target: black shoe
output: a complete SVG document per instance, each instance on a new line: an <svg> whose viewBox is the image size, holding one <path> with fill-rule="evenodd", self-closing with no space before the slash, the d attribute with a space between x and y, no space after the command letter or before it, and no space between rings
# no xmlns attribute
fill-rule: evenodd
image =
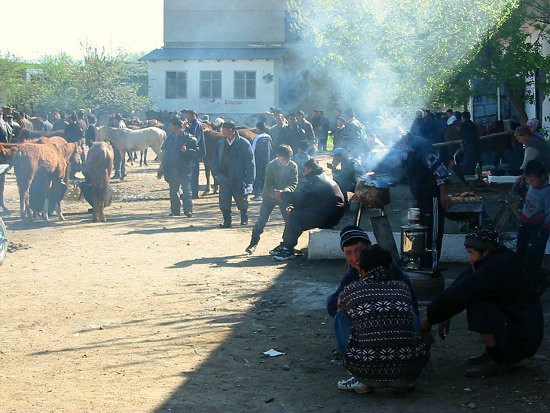
<svg viewBox="0 0 550 413"><path fill-rule="evenodd" d="M279 245L273 249L269 251L269 254L273 256L280 252L280 251L283 247L283 245L281 244Z"/></svg>
<svg viewBox="0 0 550 413"><path fill-rule="evenodd" d="M192 199L199 199L199 194L197 193L198 194L193 194L192 197Z"/></svg>
<svg viewBox="0 0 550 413"><path fill-rule="evenodd" d="M468 364L477 366L482 365L488 361L489 359L489 357L487 353L485 352L477 356L469 357L468 360Z"/></svg>
<svg viewBox="0 0 550 413"><path fill-rule="evenodd" d="M171 216L180 216L180 213L178 212L172 212L168 215Z"/></svg>
<svg viewBox="0 0 550 413"><path fill-rule="evenodd" d="M231 228L231 223L227 222L224 222L219 224L219 228L228 229L226 228Z"/></svg>
<svg viewBox="0 0 550 413"><path fill-rule="evenodd" d="M509 372L511 368L509 362L497 362L489 358L487 362L482 365L470 369L465 372L465 376L469 378L481 378L495 376L495 375L504 374Z"/></svg>
<svg viewBox="0 0 550 413"><path fill-rule="evenodd" d="M251 243L246 249L245 251L249 254L252 255L254 253L257 246L257 244Z"/></svg>
<svg viewBox="0 0 550 413"><path fill-rule="evenodd" d="M287 247L282 247L279 251L278 253L277 253L273 256L275 260L280 261L285 261L292 260L296 258L296 256L293 249L285 248Z"/></svg>
<svg viewBox="0 0 550 413"><path fill-rule="evenodd" d="M242 220L240 224L242 226L247 226L248 224L248 220Z"/></svg>
<svg viewBox="0 0 550 413"><path fill-rule="evenodd" d="M188 218L189 218L193 217L193 213L191 212L185 212L184 215Z"/></svg>

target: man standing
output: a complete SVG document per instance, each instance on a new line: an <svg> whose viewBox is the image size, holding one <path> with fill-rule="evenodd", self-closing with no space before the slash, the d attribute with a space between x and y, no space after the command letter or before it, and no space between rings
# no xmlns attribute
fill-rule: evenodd
<svg viewBox="0 0 550 413"><path fill-rule="evenodd" d="M252 149L254 153L256 171L255 174L255 178L253 186L253 193L254 195L253 200L261 200L261 195L263 188L267 165L273 159L273 149L271 136L267 132L266 125L262 122L257 122L256 129L258 133L255 137L252 143Z"/></svg>
<svg viewBox="0 0 550 413"><path fill-rule="evenodd" d="M193 165L191 181L192 196L194 200L199 198L199 162L203 161L206 154L206 147L203 128L202 127L202 123L198 120L197 113L191 109L182 111L189 125L185 131L194 136L197 140L199 150L195 160L193 161Z"/></svg>
<svg viewBox="0 0 550 413"><path fill-rule="evenodd" d="M308 155L314 155L315 151L316 138L314 129L312 124L306 119L303 111L299 111L297 114L297 123L300 128L305 132L305 137L308 142Z"/></svg>
<svg viewBox="0 0 550 413"><path fill-rule="evenodd" d="M121 175L121 170L122 162L125 162L125 154L120 152L113 144L114 152L114 174L113 179L124 179ZM127 127L123 119L121 114L117 113L116 115L112 116L109 120L109 126L115 128L123 129Z"/></svg>
<svg viewBox="0 0 550 413"><path fill-rule="evenodd" d="M282 113L277 113L273 115L275 120L275 125L269 128L269 133L272 137L273 145L276 149L280 144L285 144L281 140L283 137L284 129L287 124L285 119Z"/></svg>
<svg viewBox="0 0 550 413"><path fill-rule="evenodd" d="M0 117L0 142L3 143L10 143L10 142L12 138L12 130L10 126L9 126L7 122L6 123L1 115Z"/></svg>
<svg viewBox="0 0 550 413"><path fill-rule="evenodd" d="M352 109L348 109L344 112L345 126L339 139L339 145L345 149L355 158L361 159L360 158L367 155L369 150L368 145L365 127L359 120L355 118L355 114Z"/></svg>
<svg viewBox="0 0 550 413"><path fill-rule="evenodd" d="M441 254L441 249L444 231L444 225L445 219L444 210L449 208L452 203L448 193L446 182L448 175L447 168L443 164L433 146L424 138L407 135L404 139L407 146L406 173L409 180L410 189L417 206L420 210L422 224L428 227L427 245L431 245L433 237L434 225L437 225L436 230L437 235L436 244L438 259ZM422 261L424 267L433 268L434 264L432 254L428 252ZM437 216L434 217L433 197L437 199Z"/></svg>
<svg viewBox="0 0 550 413"><path fill-rule="evenodd" d="M460 126L460 132L464 154L464 175L473 175L475 172L476 164L480 162L480 157L481 153L479 133L476 125L471 120L470 112L466 111L462 113L462 122Z"/></svg>
<svg viewBox="0 0 550 413"><path fill-rule="evenodd" d="M379 164L376 168L377 174L386 172L395 173L395 166L404 160L405 173L407 177L411 193L415 201L416 207L420 209L421 217L421 224L428 227L427 245L431 245L435 226L437 236L436 241L436 247L439 259L443 238L445 217L444 210L449 208L452 202L448 194L446 182L448 175L447 169L440 159L434 148L426 139L409 133L402 137L389 154ZM433 268L437 262L433 262L432 253L427 253L422 260L422 267ZM437 199L436 217L434 217L433 197Z"/></svg>
<svg viewBox="0 0 550 413"><path fill-rule="evenodd" d="M64 132L64 136L66 140L70 143L79 141L85 137L85 131L82 127L78 120L76 112L72 111L69 117L69 123L65 127Z"/></svg>
<svg viewBox="0 0 550 413"><path fill-rule="evenodd" d="M323 152L327 150L328 135L330 127L330 123L328 119L325 115L325 112L321 110L316 110L311 120L311 124L313 125L318 144L318 151Z"/></svg>
<svg viewBox="0 0 550 413"><path fill-rule="evenodd" d="M295 162L291 161L292 149L287 145L280 145L276 151L276 158L268 164L265 174L265 178L262 195L262 203L260 209L258 220L254 226L250 243L246 250L250 255L254 252L266 225L274 208L278 205L284 220L286 221L285 205L281 201L282 197L282 193L289 193L294 191L298 183L298 168Z"/></svg>
<svg viewBox="0 0 550 413"><path fill-rule="evenodd" d="M288 125L283 128L283 133L279 135L278 144L288 144L292 149L295 154L298 150L298 146L299 142L303 141L307 141L306 134L304 130L298 125L297 120L297 115L294 113L290 113L287 117Z"/></svg>
<svg viewBox="0 0 550 413"><path fill-rule="evenodd" d="M167 138L163 144L162 149L164 155L162 164L165 178L169 185L170 200L171 208L171 216L179 216L181 212L181 201L179 191L180 186L183 191L183 211L185 216L189 218L193 216L193 206L191 190L191 175L195 157L198 151L198 145L195 137L184 131L184 125L182 120L177 118L172 118L169 124L169 131Z"/></svg>
<svg viewBox="0 0 550 413"><path fill-rule="evenodd" d="M232 199L234 199L241 216L241 225L244 226L248 225L248 195L252 192L252 188L255 176L255 168L254 155L250 143L244 138L239 135L233 122L224 122L222 126L222 133L225 139L219 142L218 150L214 156L212 169L219 182L219 206L223 216L223 223L219 224L220 228L231 228L232 221L231 212L231 207Z"/></svg>

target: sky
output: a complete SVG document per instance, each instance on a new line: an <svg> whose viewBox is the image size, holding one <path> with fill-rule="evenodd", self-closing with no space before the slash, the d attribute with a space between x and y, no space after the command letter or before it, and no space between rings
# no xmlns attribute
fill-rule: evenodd
<svg viewBox="0 0 550 413"><path fill-rule="evenodd" d="M0 39L0 54L10 53L26 60L39 60L41 56L52 55L64 52L75 58L83 58L81 42L97 48L104 48L111 55L121 50L131 53L146 53L163 45L163 0L93 0L89 1L73 0L25 0L17 4L10 0L0 0L0 9L2 13Z"/></svg>

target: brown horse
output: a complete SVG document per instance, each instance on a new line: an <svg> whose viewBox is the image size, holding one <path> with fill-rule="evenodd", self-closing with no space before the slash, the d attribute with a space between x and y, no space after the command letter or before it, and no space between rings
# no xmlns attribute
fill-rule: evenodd
<svg viewBox="0 0 550 413"><path fill-rule="evenodd" d="M42 183L44 187L39 190L47 196L42 212L43 220L48 221L49 202L53 201L60 220L64 220L59 200L64 192L63 180L68 181L69 162L72 158L80 162L82 148L79 143L68 143L62 144L54 143L48 144L24 143L12 149L12 162L14 167L20 198L20 212L23 219L27 218L31 220L32 216L29 204L29 191L34 180L38 177L38 181Z"/></svg>
<svg viewBox="0 0 550 413"><path fill-rule="evenodd" d="M88 153L85 166L83 171L85 176L91 187L93 215L92 222L105 222L104 207L110 206L110 177L112 172L114 159L114 151L110 144L106 142L97 142L93 144Z"/></svg>

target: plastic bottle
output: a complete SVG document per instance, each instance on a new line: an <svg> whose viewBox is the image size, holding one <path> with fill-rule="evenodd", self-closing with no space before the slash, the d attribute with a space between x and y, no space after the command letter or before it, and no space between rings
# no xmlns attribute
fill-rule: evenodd
<svg viewBox="0 0 550 413"><path fill-rule="evenodd" d="M481 180L482 178L482 169L480 163L477 163L476 167L475 168L475 179L477 180Z"/></svg>

